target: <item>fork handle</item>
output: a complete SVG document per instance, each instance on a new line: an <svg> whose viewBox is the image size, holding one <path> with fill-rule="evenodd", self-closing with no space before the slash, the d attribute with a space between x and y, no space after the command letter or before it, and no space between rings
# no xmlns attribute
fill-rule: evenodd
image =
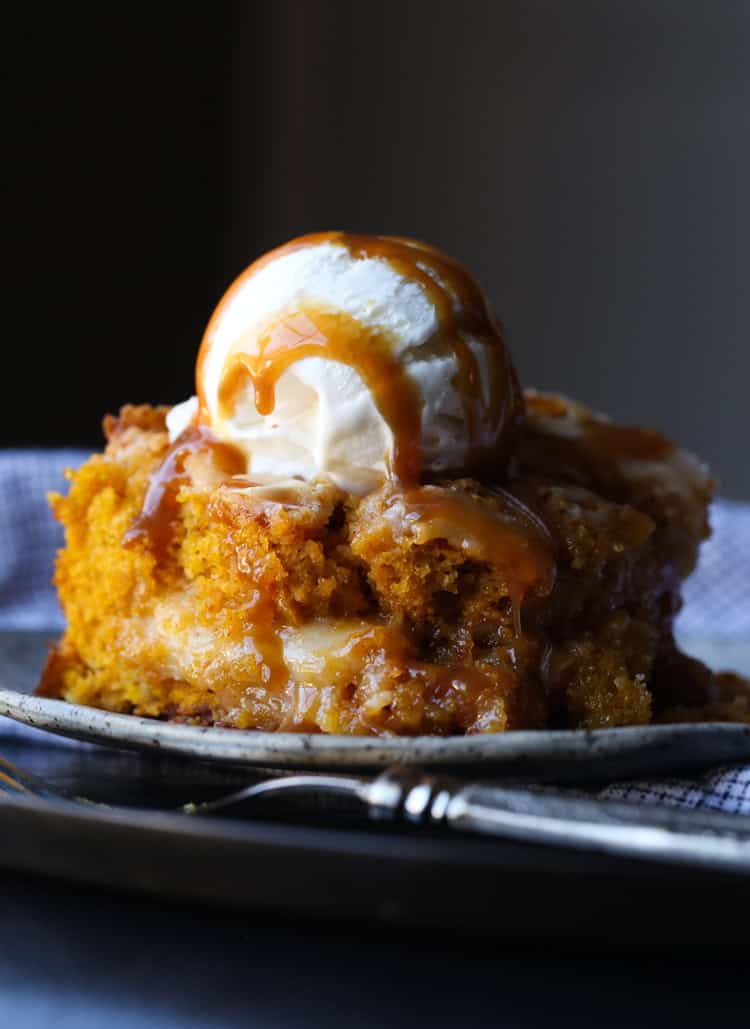
<svg viewBox="0 0 750 1029"><path fill-rule="evenodd" d="M391 769L363 787L361 795L372 818L396 818L419 824L443 824L456 829L530 843L548 844L676 863L702 864L729 871L750 872L750 820L746 816L678 810L567 796L557 796L541 791L493 786L480 783L468 784L413 773L406 769Z"/></svg>

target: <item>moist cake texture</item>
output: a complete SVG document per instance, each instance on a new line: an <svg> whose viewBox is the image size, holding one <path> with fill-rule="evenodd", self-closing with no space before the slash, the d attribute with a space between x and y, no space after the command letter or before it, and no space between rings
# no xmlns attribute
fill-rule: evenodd
<svg viewBox="0 0 750 1029"><path fill-rule="evenodd" d="M745 717L745 688L676 653L672 632L681 581L692 569L707 528L706 512L713 484L702 466L654 433L616 427L564 398L528 392L526 421L512 466L498 483L465 478L404 489L391 481L360 499L325 481L253 485L228 477L199 449L188 456L151 535L143 528L144 500L171 455L163 408L127 407L105 423L109 446L72 475L69 495L52 497L53 512L66 528L67 545L58 559L56 582L69 625L45 670L41 692L109 710L243 728L370 734L462 733L556 726L593 728L647 723L654 718Z"/></svg>

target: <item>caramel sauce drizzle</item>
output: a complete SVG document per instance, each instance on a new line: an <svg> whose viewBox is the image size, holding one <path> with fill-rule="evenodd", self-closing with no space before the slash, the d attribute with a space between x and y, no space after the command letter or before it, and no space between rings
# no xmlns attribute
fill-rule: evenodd
<svg viewBox="0 0 750 1029"><path fill-rule="evenodd" d="M413 647L402 633L392 631L386 626L378 625L361 632L353 632L345 644L337 650L331 667L326 663L325 670L315 683L290 683L287 692L288 704L279 730L284 731L319 731L319 717L341 687L347 684L347 674L351 668L367 664L378 677L387 666L408 667L411 682L418 681L432 704L441 706L445 701L458 695L474 704L488 690L510 695L515 684L513 673L508 669L494 667L490 676L485 668L459 660L447 665L438 665L420 660L415 655ZM481 714L471 730L500 730L505 728L504 720L497 718L495 710ZM385 687L380 699L384 716L382 731L389 732L390 707L395 695L391 685ZM399 713L402 733L408 721L403 707ZM366 732L372 732L372 724L360 723Z"/></svg>
<svg viewBox="0 0 750 1029"><path fill-rule="evenodd" d="M666 437L656 430L613 423L594 417L587 413L586 417L572 422L581 434L581 442L588 451L597 456L617 460L658 461L665 460L675 452L675 445ZM526 396L529 415L543 418L567 420L572 409L574 413L577 407L556 394L543 394L528 389ZM579 442L574 435L571 439L575 446Z"/></svg>
<svg viewBox="0 0 750 1029"><path fill-rule="evenodd" d="M223 477L228 478L243 471L245 467L244 455L231 445L217 440L204 425L192 425L173 444L156 470L151 475L141 511L123 537L122 542L124 546L132 546L138 540L144 540L159 561L165 557L171 543L173 523L177 508L177 496L181 485L191 482L191 476L185 468L185 461L192 455L208 453L216 469Z"/></svg>
<svg viewBox="0 0 750 1029"><path fill-rule="evenodd" d="M453 350L458 370L457 385L475 454L475 468L480 469L490 462L497 462L500 452L511 444L506 437L512 433L522 414L522 396L500 327L484 293L476 281L460 263L425 243L405 238L334 233L355 257L384 259L405 278L418 282L435 308L443 336ZM478 360L467 342L470 337L499 351L502 356L501 370L491 366L492 380L487 383L486 396Z"/></svg>
<svg viewBox="0 0 750 1029"><path fill-rule="evenodd" d="M531 591L543 596L551 593L556 577L556 555L554 543L543 521L517 498L499 488L493 489L493 496L502 502L500 506L484 504L469 495L433 486L401 490L393 496L389 513L422 544L434 539L442 539L477 561L490 561L501 568L505 577L512 606L515 635L520 636L522 630L520 613L523 600Z"/></svg>
<svg viewBox="0 0 750 1029"><path fill-rule="evenodd" d="M145 541L159 562L165 559L173 537L173 526L177 511L177 495L181 486L194 480L184 463L202 454L208 456L212 472L219 481L233 479L244 471L246 462L243 454L233 446L217 440L203 425L192 425L171 446L161 464L151 476L141 512L121 539L124 546L132 546L139 540ZM247 631L243 631L243 643L249 648L259 667L263 685L271 691L280 691L288 682L288 671L283 652L283 645L275 624L275 606L271 591L266 588L256 588L247 609ZM251 573L238 561L240 572Z"/></svg>
<svg viewBox="0 0 750 1029"><path fill-rule="evenodd" d="M616 459L640 461L660 461L670 456L675 450L674 444L659 432L650 429L612 424L604 422L592 421L585 428L585 439L591 449Z"/></svg>
<svg viewBox="0 0 750 1029"><path fill-rule="evenodd" d="M327 242L344 245L355 258L383 259L408 280L417 281L435 308L442 333L456 357L458 383L472 444L473 467L454 470L466 473L496 466L508 453L523 412L522 394L500 328L481 288L461 264L427 244L399 237L373 236L335 232L304 236L265 255L248 268L230 288L209 322L198 359L196 378L202 420L208 421L208 407L203 386L203 367L225 307L239 286L272 260L298 249ZM220 405L224 418L230 413L245 380L251 380L258 412L264 415L273 412L277 379L295 362L309 356L326 357L352 366L363 378L377 407L394 436L393 476L408 484L418 483L421 460L421 399L419 391L393 355L391 340L342 316L309 311L293 312L260 340L244 337L235 343L224 370L220 391ZM471 337L500 351L501 360L491 363L491 380L484 384L477 360L467 341Z"/></svg>
<svg viewBox="0 0 750 1029"><path fill-rule="evenodd" d="M264 589L257 589L254 593L252 601L247 610L247 624L251 631L244 630L243 641L251 646L255 658L259 666L263 685L272 692L280 692L288 683L289 671L285 660L283 642L277 629L275 604L271 592Z"/></svg>
<svg viewBox="0 0 750 1029"><path fill-rule="evenodd" d="M252 385L256 408L261 415L272 414L275 404L275 387L279 379L292 364L306 357L322 357L355 366L375 400L376 406L394 434L393 475L407 481L418 481L420 470L421 399L418 389L393 354L391 341L381 333L367 328L343 314L331 314L319 311L309 314L300 310L275 326L249 350L243 338L237 342L225 365L219 393L220 415L227 418L233 409L238 395L248 379Z"/></svg>

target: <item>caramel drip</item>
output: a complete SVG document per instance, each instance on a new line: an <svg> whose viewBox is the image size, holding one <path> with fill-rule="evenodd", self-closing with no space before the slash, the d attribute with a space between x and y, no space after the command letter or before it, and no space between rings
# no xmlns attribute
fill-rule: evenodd
<svg viewBox="0 0 750 1029"><path fill-rule="evenodd" d="M288 682L289 672L284 656L283 643L276 624L276 614L275 605L271 593L262 587L255 592L251 603L247 609L247 619L243 632L243 643L253 654L259 666L263 686L269 690L280 693Z"/></svg>
<svg viewBox="0 0 750 1029"><path fill-rule="evenodd" d="M404 238L339 233L333 235L346 245L354 257L387 260L393 269L409 280L418 282L435 308L443 336L453 351L457 366L457 388L461 397L472 444L477 453L477 464L481 467L498 454L503 436L519 418L523 402L500 327L483 292L476 281L460 263L425 243ZM483 388L481 371L475 354L467 341L468 337L500 350L503 357L499 381L496 367L489 368L494 379Z"/></svg>
<svg viewBox="0 0 750 1029"><path fill-rule="evenodd" d="M253 346L252 353L245 349L245 339L238 340L226 363L219 393L220 415L225 418L232 412L238 394L249 378L254 391L256 408L261 415L271 414L275 405L275 388L279 378L295 362L307 357L322 357L354 366L369 390L380 413L391 429L394 439L393 474L404 481L418 481L421 462L420 434L421 428L421 403L418 389L394 356L390 339L344 315L316 312L310 314L300 312L285 319Z"/></svg>
<svg viewBox="0 0 750 1029"><path fill-rule="evenodd" d="M673 442L656 430L613 423L595 416L584 408L557 395L526 391L526 401L530 417L521 447L531 438L543 443L546 465L559 473L571 468L579 470L581 458L595 461L597 467L613 465L621 461L656 462L668 460L676 451ZM544 419L542 424L535 423L535 419Z"/></svg>
<svg viewBox="0 0 750 1029"><path fill-rule="evenodd" d="M260 568L247 559L244 549L240 546L233 548L237 569L247 583L246 601L243 608L241 621L237 625L233 635L235 642L241 643L243 650L254 659L260 673L260 685L271 692L280 693L289 682L289 671L284 654L284 647L278 624L278 608L273 582L273 575L269 575L267 568ZM212 500L208 511L212 517L224 521L228 528L233 523L221 501Z"/></svg>
<svg viewBox="0 0 750 1029"><path fill-rule="evenodd" d="M657 431L648 429L593 421L585 429L586 441L591 449L614 459L641 461L658 461L669 457L674 451L673 443Z"/></svg>
<svg viewBox="0 0 750 1029"><path fill-rule="evenodd" d="M515 634L521 634L520 609L524 599L531 591L546 596L552 589L556 576L556 557L554 544L544 523L516 497L498 488L492 491L496 504L490 505L465 494L433 486L402 490L395 494L389 506L389 515L398 519L401 530L406 529L422 544L435 539L443 539L475 560L490 562L500 568L505 577L513 611Z"/></svg>
<svg viewBox="0 0 750 1029"><path fill-rule="evenodd" d="M197 389L203 421L209 418L203 386L203 367L224 308L238 287L272 260L301 248L328 242L345 246L354 258L384 259L402 276L419 284L437 312L442 338L453 350L457 368L457 388L462 399L471 442L471 468L453 469L457 472L492 470L509 451L524 409L521 391L499 326L480 287L461 264L422 242L396 237L372 236L337 232L308 235L270 252L252 265L234 283L214 313L205 334L197 366ZM401 369L389 339L345 317L316 311L295 311L259 341L247 338L236 341L225 367L220 388L220 405L225 413L230 412L246 376L252 381L258 412L264 415L273 412L276 381L295 362L311 355L338 360L354 368L362 376L394 438L393 475L408 485L418 483L421 460L421 398L411 379ZM468 339L500 351L487 367L488 381L483 382L482 372Z"/></svg>
<svg viewBox="0 0 750 1029"><path fill-rule="evenodd" d="M432 733L457 731L456 724L468 731L501 731L507 728L508 706L518 707L533 690L516 691L517 678L509 665L469 663L459 658L444 664L420 659L413 645L401 629L379 625L363 631L352 631L345 645L327 650L324 659L317 662L310 680L296 669L287 688L281 731L367 732L403 734L420 729L425 706L430 707L434 720L428 730ZM382 689L363 704L362 689L358 698L347 688L357 670L368 667L370 677L382 684ZM403 669L407 674L393 678L394 669ZM409 702L416 694L424 703ZM441 726L440 710L446 715Z"/></svg>
<svg viewBox="0 0 750 1029"><path fill-rule="evenodd" d="M216 440L204 426L190 426L171 446L155 472L151 475L141 511L123 537L122 542L124 546L132 546L137 540L144 540L158 559L164 559L172 538L172 527L177 508L177 495L181 486L190 481L190 475L185 469L185 462L190 456L205 453L209 454L217 472L225 479L245 470L245 457L231 445Z"/></svg>

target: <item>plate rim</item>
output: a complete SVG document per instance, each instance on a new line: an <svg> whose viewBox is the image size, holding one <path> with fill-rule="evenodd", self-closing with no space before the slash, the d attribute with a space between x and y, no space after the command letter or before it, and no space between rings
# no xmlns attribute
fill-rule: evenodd
<svg viewBox="0 0 750 1029"><path fill-rule="evenodd" d="M433 736L383 737L277 732L179 724L73 704L63 700L39 697L0 687L0 714L24 725L61 735L106 745L149 750L222 763L296 768L344 767L370 769L396 763L415 763L430 766L486 765L527 770L527 766L547 762L568 765L592 764L629 758L638 753L650 756L658 765L673 759L679 749L691 745L698 765L750 758L750 725L727 723L682 723L667 725L628 726L593 730L517 730L510 732L444 737Z"/></svg>

